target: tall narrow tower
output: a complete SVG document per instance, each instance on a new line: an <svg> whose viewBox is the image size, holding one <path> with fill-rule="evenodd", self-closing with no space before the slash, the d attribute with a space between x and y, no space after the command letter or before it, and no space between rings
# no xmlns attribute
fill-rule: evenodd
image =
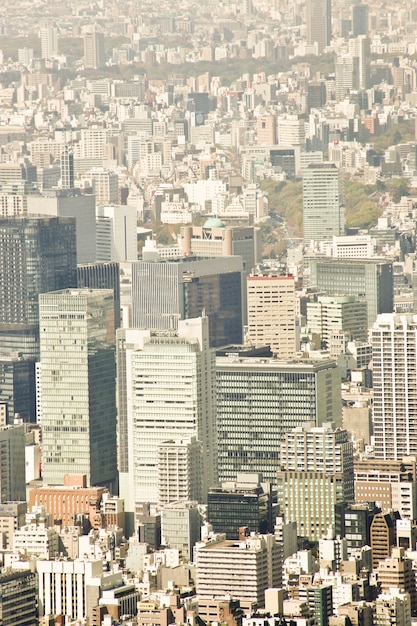
<svg viewBox="0 0 417 626"><path fill-rule="evenodd" d="M405 455L417 455L417 364L416 360L417 348L417 316L400 316L393 314L378 315L371 332L373 359L373 377L374 399L373 410L375 455L379 458L401 460Z"/></svg>
<svg viewBox="0 0 417 626"><path fill-rule="evenodd" d="M247 278L248 326L247 338L248 342L254 345L269 345L272 351L280 359L291 359L295 357L296 351L296 327L295 304L295 285L293 276L254 275Z"/></svg>
<svg viewBox="0 0 417 626"><path fill-rule="evenodd" d="M318 48L318 53L322 52L324 48L330 44L332 34L331 29L331 0L307 0L306 5L307 43L310 45L317 44Z"/></svg>
<svg viewBox="0 0 417 626"><path fill-rule="evenodd" d="M335 236L343 235L345 231L345 214L343 181L341 172L334 163L324 163L310 164L303 172L303 217L304 239L305 244L309 245L311 241L331 240Z"/></svg>
<svg viewBox="0 0 417 626"><path fill-rule="evenodd" d="M101 67L105 64L105 59L104 38L104 34L93 29L84 33L84 67L94 69Z"/></svg>
<svg viewBox="0 0 417 626"><path fill-rule="evenodd" d="M143 348L130 353L130 361L127 365L127 422L127 431L131 433L132 443L128 452L129 456L128 469L133 484L136 512L141 511L140 503L158 503L158 449L160 444L169 440L195 436L201 442L204 461L203 492L207 493L208 488L217 483L217 467L216 452L217 442L215 416L215 353L209 348L208 317L179 321L178 331L153 333L143 340Z"/></svg>
<svg viewBox="0 0 417 626"><path fill-rule="evenodd" d="M73 289L44 294L40 298L40 327L43 451L44 482L48 484L64 484L64 475L69 474L86 474L88 485L102 485L113 487L116 481L116 416L115 393L115 336L113 290Z"/></svg>

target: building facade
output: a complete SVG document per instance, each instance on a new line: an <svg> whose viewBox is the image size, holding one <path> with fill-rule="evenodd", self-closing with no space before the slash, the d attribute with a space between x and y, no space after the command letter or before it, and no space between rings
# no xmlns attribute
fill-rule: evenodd
<svg viewBox="0 0 417 626"><path fill-rule="evenodd" d="M140 503L158 503L158 449L161 443L174 439L194 437L201 442L204 461L203 490L204 498L209 487L217 482L217 469L216 446L217 439L216 424L215 367L214 352L209 348L208 317L179 321L179 331L154 333L144 338L142 349L132 350L129 354L127 381L128 405L127 410L128 430L128 479L130 483L126 499L131 502L133 495L136 514L141 508Z"/></svg>
<svg viewBox="0 0 417 626"><path fill-rule="evenodd" d="M348 431L334 428L332 424L326 424L321 427L299 427L286 434L283 442L280 447L280 462L277 481L278 503L286 521L297 521L298 534L312 541L318 541L327 531L330 526L335 526L335 505L340 502L353 500L354 495L353 472L353 444L349 440Z"/></svg>
<svg viewBox="0 0 417 626"><path fill-rule="evenodd" d="M178 328L178 321L197 317L205 313L209 321L211 346L220 346L232 343L242 343L242 259L236 255L222 258L200 259L193 257L185 257L170 261L139 261L132 264L132 284L133 326L137 328L148 328L154 330L169 330Z"/></svg>
<svg viewBox="0 0 417 626"><path fill-rule="evenodd" d="M376 458L391 460L401 460L404 456L417 454L417 369L415 356L417 349L417 316L400 316L392 314L378 316L370 334L373 352L373 375L374 397L373 412L375 451Z"/></svg>
<svg viewBox="0 0 417 626"><path fill-rule="evenodd" d="M232 351L229 356L218 356L216 360L218 455L219 481L235 481L238 472L260 472L265 480L275 484L279 453L279 446L286 433L306 422L319 426L332 419L341 426L340 372L334 361L327 360L315 361L304 360L285 362L280 362L273 358L237 357Z"/></svg>
<svg viewBox="0 0 417 626"><path fill-rule="evenodd" d="M287 360L295 357L296 351L296 325L295 302L295 282L293 276L282 276L250 275L247 280L248 323L247 328L246 342L252 345L269 345L273 353L281 360Z"/></svg>
<svg viewBox="0 0 417 626"><path fill-rule="evenodd" d="M116 457L115 348L114 306L112 290L79 289L61 291L40 295L40 308L41 379L44 483L49 484L64 484L64 475L69 474L86 474L88 485L114 485L117 477Z"/></svg>
<svg viewBox="0 0 417 626"><path fill-rule="evenodd" d="M359 301L367 301L368 309L368 327L372 326L378 314L383 313L391 313L393 309L393 273L392 262L376 259L355 259L308 257L304 260L309 267L307 281L308 286L324 292L328 295L355 295Z"/></svg>
<svg viewBox="0 0 417 626"><path fill-rule="evenodd" d="M311 241L316 242L326 240L331 240L335 236L343 235L345 231L345 206L343 179L341 170L333 163L313 163L303 170L303 218L304 240L305 244L309 245Z"/></svg>

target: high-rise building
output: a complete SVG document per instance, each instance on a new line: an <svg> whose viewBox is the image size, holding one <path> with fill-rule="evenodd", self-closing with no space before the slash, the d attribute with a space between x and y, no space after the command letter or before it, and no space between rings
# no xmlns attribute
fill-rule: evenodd
<svg viewBox="0 0 417 626"><path fill-rule="evenodd" d="M74 156L72 150L66 145L64 145L61 152L60 157L61 184L61 188L66 189L74 189Z"/></svg>
<svg viewBox="0 0 417 626"><path fill-rule="evenodd" d="M243 261L242 282L242 303L244 324L247 322L246 283L247 278L261 258L261 252L260 229L248 226L226 226L217 218L209 218L202 227L194 226L185 226L181 228L181 249L183 256L195 255L199 257L222 257L234 255L240 255Z"/></svg>
<svg viewBox="0 0 417 626"><path fill-rule="evenodd" d="M373 378L374 396L373 413L375 454L377 458L397 460L401 460L405 455L417 455L417 369L415 356L417 349L417 316L400 316L393 314L379 315L370 332L373 355Z"/></svg>
<svg viewBox="0 0 417 626"><path fill-rule="evenodd" d="M135 206L123 205L114 205L110 206L103 206L97 207L96 218L97 246L97 260L101 262L111 262L136 261L138 257L137 248L137 215Z"/></svg>
<svg viewBox="0 0 417 626"><path fill-rule="evenodd" d="M390 557L392 548L396 545L396 523L399 518L398 512L391 511L384 513L385 512L376 513L373 517L370 529L370 544L372 551L372 564L373 570L377 568L380 561Z"/></svg>
<svg viewBox="0 0 417 626"><path fill-rule="evenodd" d="M391 588L397 588L405 592L410 594L411 608L413 614L415 614L417 607L417 593L415 579L415 572L413 568L413 561L405 556L405 552L404 548L397 547L392 550L391 556L379 562L378 567L378 580L382 593L388 593Z"/></svg>
<svg viewBox="0 0 417 626"><path fill-rule="evenodd" d="M281 511L287 521L296 521L299 535L316 542L326 533L329 527L335 525L335 503L353 500L354 495L353 472L353 445L346 430L337 429L331 424L325 424L320 427L299 427L286 434L283 442L280 446L280 461L277 481L278 501Z"/></svg>
<svg viewBox="0 0 417 626"><path fill-rule="evenodd" d="M365 89L369 87L369 83L370 51L370 39L364 34L360 34L349 40L349 51L352 56L358 59L357 69L357 81L358 89ZM360 6L362 5L355 5Z"/></svg>
<svg viewBox="0 0 417 626"><path fill-rule="evenodd" d="M158 447L158 506L163 506L175 501L191 501L202 502L203 466L202 445L195 437L182 440L172 440L161 443Z"/></svg>
<svg viewBox="0 0 417 626"><path fill-rule="evenodd" d="M229 596L239 598L243 608L251 609L253 604L259 607L265 604L265 590L272 587L279 587L282 581L282 561L279 556L280 548L273 535L259 535L254 533L251 537L242 537L240 541L224 539L224 535L218 535L213 539L206 542L199 542L196 546L195 553L196 575L196 589L199 599L206 600L215 600Z"/></svg>
<svg viewBox="0 0 417 626"><path fill-rule="evenodd" d="M96 229L95 206L95 195L81 194L79 190L75 189L52 189L44 191L42 195L28 195L27 210L29 216L35 215L61 217L75 217L76 223L76 241L77 263L88 263L96 261Z"/></svg>
<svg viewBox="0 0 417 626"><path fill-rule="evenodd" d="M332 240L333 236L343 235L345 230L345 206L342 172L334 163L310 163L303 171L303 217L304 241L307 246L313 241Z"/></svg>
<svg viewBox="0 0 417 626"><path fill-rule="evenodd" d="M257 145L269 145L269 146L277 144L277 120L275 115L263 115L256 118L257 138Z"/></svg>
<svg viewBox="0 0 417 626"><path fill-rule="evenodd" d="M359 302L355 296L318 296L318 302L307 302L307 325L310 332L319 336L321 342L324 342L328 348L331 348L333 338L335 333L344 335L348 341L354 339L362 341L366 341L368 332L367 321L367 306L366 302ZM336 356L331 354L332 358Z"/></svg>
<svg viewBox="0 0 417 626"><path fill-rule="evenodd" d="M105 65L105 61L104 34L93 29L84 33L84 67L87 69L96 69Z"/></svg>
<svg viewBox="0 0 417 626"><path fill-rule="evenodd" d="M89 174L91 178L94 193L96 197L96 201L98 205L115 204L119 203L119 179L117 173L103 168L98 167L92 169Z"/></svg>
<svg viewBox="0 0 417 626"><path fill-rule="evenodd" d="M32 626L38 623L37 614L37 574L28 570L10 570L0 574L0 621L3 626Z"/></svg>
<svg viewBox="0 0 417 626"><path fill-rule="evenodd" d="M52 26L48 26L40 28L41 52L41 57L44 59L50 59L53 57L58 55L58 31L56 27Z"/></svg>
<svg viewBox="0 0 417 626"><path fill-rule="evenodd" d="M296 322L295 299L295 284L293 276L253 275L248 277L247 282L248 321L246 342L252 345L270 345L272 353L282 360L294 358L296 354Z"/></svg>
<svg viewBox="0 0 417 626"><path fill-rule="evenodd" d="M134 327L161 330L177 329L179 320L195 318L205 313L209 322L211 346L221 346L242 341L242 294L241 287L242 259L238 256L208 258L184 257L174 260L139 261L132 264L132 315Z"/></svg>
<svg viewBox="0 0 417 626"><path fill-rule="evenodd" d="M396 626L409 626L412 622L410 597L409 593L404 592L397 588L391 588L389 593L380 594L375 601L375 610L374 623L380 626L391 626L393 623Z"/></svg>
<svg viewBox="0 0 417 626"><path fill-rule="evenodd" d="M412 456L394 460L387 460L379 458L355 459L354 466L355 494L355 502L359 503L363 502L374 501L378 502L383 511L398 510L402 519L417 519L416 500L417 468L416 458Z"/></svg>
<svg viewBox="0 0 417 626"><path fill-rule="evenodd" d="M335 94L337 100L342 100L349 95L350 91L359 89L359 58L350 53L346 53L337 57L335 64Z"/></svg>
<svg viewBox="0 0 417 626"><path fill-rule="evenodd" d="M206 499L208 487L217 483L215 375L214 353L209 346L208 319L204 317L179 322L178 331L153 333L143 339L143 349L126 351L127 360L126 366L128 462L128 472L129 482L126 495L121 491L127 502L127 510L141 510L141 503L158 503L158 446L168 440L195 436L201 442L204 460L203 495Z"/></svg>
<svg viewBox="0 0 417 626"><path fill-rule="evenodd" d="M273 532L275 519L274 492L271 483L262 483L260 474L239 474L235 482L224 482L220 486L211 488L208 494L207 520L215 533L226 533L226 539L239 539L239 528L245 527L249 533L256 532L264 534Z"/></svg>
<svg viewBox="0 0 417 626"><path fill-rule="evenodd" d="M1 503L16 501L24 501L26 497L25 462L25 450L24 427L21 425L5 426L0 428L0 452L2 461L0 468L0 499Z"/></svg>
<svg viewBox="0 0 417 626"><path fill-rule="evenodd" d="M75 226L74 219L65 218L27 218L0 219L0 266L3 279L0 283L0 333L34 331L39 324L38 309L38 295L43 292L76 286ZM2 350L8 349L2 341ZM25 352L22 345L22 349L14 348L18 351Z"/></svg>
<svg viewBox="0 0 417 626"><path fill-rule="evenodd" d="M334 361L326 360L281 362L270 358L239 355L231 348L229 356L218 356L216 362L218 453L219 481L234 481L239 472L261 473L264 480L275 484L280 445L286 433L306 422L320 426L324 423L333 420L341 426L340 372Z"/></svg>
<svg viewBox="0 0 417 626"><path fill-rule="evenodd" d="M364 546L370 546L370 531L371 525L374 515L381 512L380 508L376 506L374 502L355 504L340 502L335 505L335 535L346 539L347 553L349 558L354 551Z"/></svg>
<svg viewBox="0 0 417 626"><path fill-rule="evenodd" d="M357 3L351 5L352 23L352 36L357 37L361 35L367 36L369 27L368 25L369 15L369 4Z"/></svg>
<svg viewBox="0 0 417 626"><path fill-rule="evenodd" d="M0 354L0 377L1 381L0 402L6 404L7 415L6 417L7 423L12 423L13 419L16 414L26 422L36 422L36 416L35 387L34 368L34 364L33 359L23 357L16 353L5 355Z"/></svg>
<svg viewBox="0 0 417 626"><path fill-rule="evenodd" d="M306 5L307 44L312 45L317 44L317 53L320 54L330 43L332 35L331 18L331 0L307 0Z"/></svg>
<svg viewBox="0 0 417 626"><path fill-rule="evenodd" d="M115 327L119 329L120 323L120 268L119 263L113 262L96 262L98 263L79 264L77 267L77 287L82 289L86 287L90 289L112 289L114 299Z"/></svg>
<svg viewBox="0 0 417 626"><path fill-rule="evenodd" d="M317 584L299 588L299 600L305 600L308 605L310 610L310 614L314 616L314 623L318 626L328 626L329 622L329 618L333 613L333 588L331 585L321 584Z"/></svg>
<svg viewBox="0 0 417 626"><path fill-rule="evenodd" d="M378 314L383 313L393 313L393 272L392 263L379 259L353 259L313 257L305 257L305 263L310 269L306 281L307 285L329 295L356 295L358 300L367 302L368 308L368 327L372 326Z"/></svg>
<svg viewBox="0 0 417 626"><path fill-rule="evenodd" d="M40 325L43 457L44 483L49 484L64 484L64 475L69 474L86 474L88 485L99 485L114 486L117 478L116 459L115 351L114 303L111 290L73 289L40 295Z"/></svg>
<svg viewBox="0 0 417 626"><path fill-rule="evenodd" d="M163 506L161 510L161 538L162 544L171 548L179 550L181 558L188 561L192 561L194 547L201 536L201 530L202 522L200 513L197 502L189 501L177 501Z"/></svg>

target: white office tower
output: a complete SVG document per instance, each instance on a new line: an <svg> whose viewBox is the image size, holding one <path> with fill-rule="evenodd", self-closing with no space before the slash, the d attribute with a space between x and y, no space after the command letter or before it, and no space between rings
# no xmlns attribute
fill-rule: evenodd
<svg viewBox="0 0 417 626"><path fill-rule="evenodd" d="M345 218L344 191L342 173L335 164L326 162L311 164L303 170L303 215L304 241L305 245L310 245L311 241L318 242L328 240L332 240L334 236L343 235L345 230Z"/></svg>
<svg viewBox="0 0 417 626"><path fill-rule="evenodd" d="M409 315L381 314L377 318L371 332L373 359L373 381L374 395L373 412L375 453L377 457L389 460L401 460L405 455L417 455L417 316Z"/></svg>
<svg viewBox="0 0 417 626"><path fill-rule="evenodd" d="M126 352L126 403L127 407L126 424L128 458L126 487L128 503L126 509L134 504L136 512L142 512L142 503L158 503L158 447L165 441L195 436L202 444L204 464L203 495L207 493L208 488L217 483L216 437L215 360L214 353L209 347L208 317L179 321L178 331L160 331L143 338L143 348Z"/></svg>
<svg viewBox="0 0 417 626"><path fill-rule="evenodd" d="M201 443L194 437L178 440L171 440L161 443L158 448L158 501L160 507L176 501L202 501L202 488L203 460Z"/></svg>
<svg viewBox="0 0 417 626"><path fill-rule="evenodd" d="M58 55L58 31L56 27L51 26L47 26L40 29L41 50L41 57L44 59L49 59L53 57Z"/></svg>
<svg viewBox="0 0 417 626"><path fill-rule="evenodd" d="M135 207L127 205L111 205L109 206L98 206L96 212L96 229L97 237L96 241L97 249L97 260L104 262L114 262L133 261L137 260L137 216Z"/></svg>

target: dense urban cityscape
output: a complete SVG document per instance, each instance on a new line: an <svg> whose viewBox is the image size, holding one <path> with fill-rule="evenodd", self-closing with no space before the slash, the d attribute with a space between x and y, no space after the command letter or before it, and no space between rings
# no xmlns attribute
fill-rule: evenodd
<svg viewBox="0 0 417 626"><path fill-rule="evenodd" d="M45 0L0 5L0 625L14 626L417 626L417 5L411 0L221 0L193 1L76 0L64 5Z"/></svg>

